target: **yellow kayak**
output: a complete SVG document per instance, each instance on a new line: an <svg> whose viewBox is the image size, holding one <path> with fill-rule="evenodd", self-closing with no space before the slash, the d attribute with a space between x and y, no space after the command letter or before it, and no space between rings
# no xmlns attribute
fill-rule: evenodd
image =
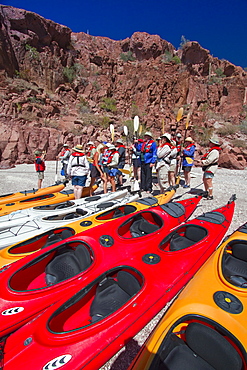
<svg viewBox="0 0 247 370"><path fill-rule="evenodd" d="M163 194L160 194L156 196L152 196L145 198L140 198L139 200L119 206L109 210L100 212L84 218L83 220L75 221L59 228L57 228L23 241L0 250L0 268L5 265L12 263L44 247L78 233L102 224L116 218L158 205L161 205L169 202L175 194L176 188L172 188Z"/></svg>
<svg viewBox="0 0 247 370"><path fill-rule="evenodd" d="M55 184L51 186L39 189L26 190L15 193L0 195L0 204L3 204L15 202L25 199L29 199L35 196L40 196L48 194L53 193L59 192L63 190L65 186L65 182L60 184Z"/></svg>
<svg viewBox="0 0 247 370"><path fill-rule="evenodd" d="M40 195L35 195L30 198L26 199L26 198L21 200L0 205L0 216L5 215L12 212L23 209L34 207L41 205L46 205L63 202L74 199L74 193L72 189L68 190L64 190L59 192ZM83 190L82 197L88 196L89 194L89 187L84 187ZM94 185L93 188L94 192L97 189L98 185Z"/></svg>
<svg viewBox="0 0 247 370"><path fill-rule="evenodd" d="M199 271L180 294L168 310L129 368L129 370L180 369L207 369L242 370L247 369L247 320L246 316L247 304L247 222L226 239Z"/></svg>

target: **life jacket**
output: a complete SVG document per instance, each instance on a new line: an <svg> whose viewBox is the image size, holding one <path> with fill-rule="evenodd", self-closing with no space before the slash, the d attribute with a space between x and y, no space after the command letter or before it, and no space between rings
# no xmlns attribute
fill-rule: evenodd
<svg viewBox="0 0 247 370"><path fill-rule="evenodd" d="M111 163L113 157L115 153L118 153L118 151L111 151L111 152L107 160L107 164Z"/></svg>
<svg viewBox="0 0 247 370"><path fill-rule="evenodd" d="M41 163L37 163L37 159L39 159L42 157L36 157L35 164L35 168L37 172L44 172L46 167L45 164L46 163L42 160L41 159Z"/></svg>
<svg viewBox="0 0 247 370"><path fill-rule="evenodd" d="M201 160L205 160L209 154L212 150L219 150L217 151L223 150L221 148L216 146L217 147L213 147L208 150L201 158Z"/></svg>
<svg viewBox="0 0 247 370"><path fill-rule="evenodd" d="M92 150L96 148L95 146L91 145L88 149L86 153L85 153L87 157L90 157L91 153Z"/></svg>
<svg viewBox="0 0 247 370"><path fill-rule="evenodd" d="M193 146L194 146L194 143L192 143L190 144L183 149L188 150Z"/></svg>
<svg viewBox="0 0 247 370"><path fill-rule="evenodd" d="M61 157L64 156L67 151L71 151L70 150L66 148L67 149L62 150L62 152L60 154Z"/></svg>
<svg viewBox="0 0 247 370"><path fill-rule="evenodd" d="M143 142L141 149L142 154L143 153L147 153L150 152L152 144L154 143L154 140L150 140L147 142Z"/></svg>
<svg viewBox="0 0 247 370"><path fill-rule="evenodd" d="M77 163L76 164L72 164L71 167L86 167L84 166L86 165L82 164L79 163L80 157L84 157L85 155L84 153L74 152L70 155L72 155L72 157L74 157L72 160L73 162L73 160L75 157L77 159Z"/></svg>

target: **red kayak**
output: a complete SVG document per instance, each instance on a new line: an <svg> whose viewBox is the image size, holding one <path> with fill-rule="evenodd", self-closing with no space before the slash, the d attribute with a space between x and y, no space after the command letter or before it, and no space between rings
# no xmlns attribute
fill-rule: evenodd
<svg viewBox="0 0 247 370"><path fill-rule="evenodd" d="M87 246L93 261L86 272L75 279L76 288L71 280L68 291L62 288L63 281L53 288L53 298L49 301L55 303L34 319L9 336L2 344L4 370L16 369L19 365L26 369L94 369L98 369L147 324L186 284L222 241L230 225L234 211L235 203L232 199L227 205L211 212L206 213L186 223L180 224L185 215L174 218L160 207L108 223L109 229L100 226L82 234L81 245ZM29 303L23 304L21 300L22 293L17 287L20 276L15 281L15 290L19 297L19 303L10 302L1 294L3 306L8 312L15 309L22 312L14 316L22 315ZM198 199L180 202L184 205L189 203L190 213ZM8 284L13 288L10 277L1 281L2 286ZM8 296L14 295L8 288ZM55 302L58 298L56 291L59 291L59 302ZM2 329L4 320L0 323ZM178 226L174 228L175 222Z"/></svg>
<svg viewBox="0 0 247 370"><path fill-rule="evenodd" d="M202 197L198 197L175 203L170 203L160 206L152 207L147 210L138 212L134 214L121 217L109 222L109 228L104 224L73 236L69 234L70 238L51 245L10 265L5 266L0 272L0 336L3 336L15 330L41 312L52 303L61 299L66 292L77 292L80 283L99 275L113 264L118 264L121 258L125 259L132 254L134 249L150 249L145 242L158 244L172 228L183 222L192 214ZM138 227L144 228L144 231L139 231ZM112 243L114 244L114 248L110 248ZM134 236L139 232L138 238Z"/></svg>

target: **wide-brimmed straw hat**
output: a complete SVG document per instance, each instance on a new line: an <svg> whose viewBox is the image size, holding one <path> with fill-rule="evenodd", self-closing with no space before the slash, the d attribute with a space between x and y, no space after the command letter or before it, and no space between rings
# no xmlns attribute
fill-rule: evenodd
<svg viewBox="0 0 247 370"><path fill-rule="evenodd" d="M210 141L210 142L218 146L220 145L220 143L218 139L219 138L214 137L208 140Z"/></svg>
<svg viewBox="0 0 247 370"><path fill-rule="evenodd" d="M35 150L34 154L37 155L43 154L42 153L42 151L40 150Z"/></svg>
<svg viewBox="0 0 247 370"><path fill-rule="evenodd" d="M193 142L193 139L190 137L188 137L184 140L188 142Z"/></svg>
<svg viewBox="0 0 247 370"><path fill-rule="evenodd" d="M73 148L74 151L82 153L85 152L83 150L83 146L79 144L77 145Z"/></svg>
<svg viewBox="0 0 247 370"><path fill-rule="evenodd" d="M148 136L153 137L152 133L148 131L147 130L144 134L144 136Z"/></svg>
<svg viewBox="0 0 247 370"><path fill-rule="evenodd" d="M116 142L117 143L123 144L123 143L122 139L117 139Z"/></svg>

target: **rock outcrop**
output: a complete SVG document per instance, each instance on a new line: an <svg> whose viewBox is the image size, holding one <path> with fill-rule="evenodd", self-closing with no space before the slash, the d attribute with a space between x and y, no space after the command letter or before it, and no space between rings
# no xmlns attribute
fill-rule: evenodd
<svg viewBox="0 0 247 370"><path fill-rule="evenodd" d="M247 158L245 146L247 128L247 76L245 71L227 61L222 61L211 56L209 51L203 48L196 42L188 42L178 51L168 42L155 35L137 32L125 40L115 41L105 37L97 37L82 33L73 33L69 28L45 19L34 13L0 4L0 161L0 168L12 166L18 163L33 162L33 151L38 147L47 151L47 159L54 159L65 140L72 146L77 143L84 143L88 140L110 140L109 124L114 122L116 137L123 135L123 126L127 125L131 137L133 133L133 116L139 115L142 129L151 129L157 138L163 130L170 130L171 124L183 133L187 115L190 115L189 135L194 137L199 145L206 144L207 138L216 131L225 144L221 159L221 165L230 168L245 168ZM183 118L176 123L177 110L181 107L185 108ZM229 133L221 134L224 126L231 127Z"/></svg>

